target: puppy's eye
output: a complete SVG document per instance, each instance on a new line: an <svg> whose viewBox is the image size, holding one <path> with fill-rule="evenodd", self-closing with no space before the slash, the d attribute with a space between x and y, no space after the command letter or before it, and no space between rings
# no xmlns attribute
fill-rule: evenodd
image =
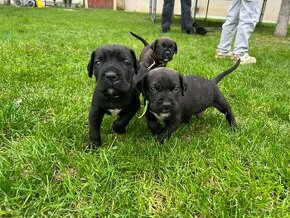
<svg viewBox="0 0 290 218"><path fill-rule="evenodd" d="M173 89L173 90L175 93L179 92L180 89L179 86L175 86Z"/></svg>
<svg viewBox="0 0 290 218"><path fill-rule="evenodd" d="M98 58L95 62L95 66L101 66L102 63Z"/></svg>
<svg viewBox="0 0 290 218"><path fill-rule="evenodd" d="M129 61L125 59L125 60L122 61L123 65L128 66L132 65L131 64Z"/></svg>
<svg viewBox="0 0 290 218"><path fill-rule="evenodd" d="M149 92L156 93L157 92L157 88L155 86L151 86L149 90L151 91Z"/></svg>

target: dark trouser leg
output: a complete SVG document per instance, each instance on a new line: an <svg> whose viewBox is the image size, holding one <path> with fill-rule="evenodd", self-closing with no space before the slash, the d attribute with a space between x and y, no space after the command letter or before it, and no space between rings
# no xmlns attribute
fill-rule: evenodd
<svg viewBox="0 0 290 218"><path fill-rule="evenodd" d="M193 25L193 20L191 14L191 0L181 0L181 27L182 31L184 31L190 34L191 34L193 30L192 23Z"/></svg>
<svg viewBox="0 0 290 218"><path fill-rule="evenodd" d="M174 5L174 0L164 0L162 14L162 25L161 27L163 32L166 32L170 30L170 26L172 22L173 13Z"/></svg>

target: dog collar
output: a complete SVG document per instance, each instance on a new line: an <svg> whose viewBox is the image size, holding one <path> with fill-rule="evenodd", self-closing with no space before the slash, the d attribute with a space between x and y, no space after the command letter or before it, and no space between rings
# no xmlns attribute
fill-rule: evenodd
<svg viewBox="0 0 290 218"><path fill-rule="evenodd" d="M151 70L152 68L156 63L154 60L153 62L148 68L147 66L147 71Z"/></svg>

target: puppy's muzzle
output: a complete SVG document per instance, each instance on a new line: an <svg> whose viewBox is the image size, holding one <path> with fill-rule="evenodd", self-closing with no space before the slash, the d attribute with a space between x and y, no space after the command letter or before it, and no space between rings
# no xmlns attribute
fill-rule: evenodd
<svg viewBox="0 0 290 218"><path fill-rule="evenodd" d="M161 121L167 118L172 115L172 108L173 104L169 101L165 100L160 103L159 109L156 110L158 111L151 111L157 119Z"/></svg>
<svg viewBox="0 0 290 218"><path fill-rule="evenodd" d="M174 113L175 109L174 103L169 99L163 99L165 100L156 101L155 103L151 104L151 108L153 113L158 119L167 117Z"/></svg>
<svg viewBox="0 0 290 218"><path fill-rule="evenodd" d="M115 81L116 83L117 75L116 73L112 71L108 71L105 75L106 80L110 82L112 84L114 84Z"/></svg>
<svg viewBox="0 0 290 218"><path fill-rule="evenodd" d="M125 87L120 84L122 83L118 77L117 73L111 70L110 70L104 73L104 79L105 83L102 84L107 84L104 87L105 94L111 96L119 96L120 92Z"/></svg>
<svg viewBox="0 0 290 218"><path fill-rule="evenodd" d="M164 61L168 61L172 60L172 58L173 56L171 51L170 50L166 50L164 53Z"/></svg>
<svg viewBox="0 0 290 218"><path fill-rule="evenodd" d="M170 101L163 101L162 104L162 112L169 112L171 108L172 104Z"/></svg>

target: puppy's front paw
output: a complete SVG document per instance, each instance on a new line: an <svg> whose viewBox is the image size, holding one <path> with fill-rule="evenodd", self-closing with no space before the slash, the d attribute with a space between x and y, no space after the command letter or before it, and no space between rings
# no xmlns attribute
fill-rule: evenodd
<svg viewBox="0 0 290 218"><path fill-rule="evenodd" d="M147 121L147 124L150 130L153 135L157 135L161 134L164 130L164 126L163 128L162 125L158 122L153 122Z"/></svg>
<svg viewBox="0 0 290 218"><path fill-rule="evenodd" d="M231 128L234 130L232 131L236 131L240 128L239 127L235 121L232 123L231 124Z"/></svg>
<svg viewBox="0 0 290 218"><path fill-rule="evenodd" d="M94 149L101 146L101 141L90 141L92 140L88 141L85 145L85 150Z"/></svg>
<svg viewBox="0 0 290 218"><path fill-rule="evenodd" d="M126 133L126 128L117 124L118 123L114 122L112 127L114 131L115 132L119 134L122 134Z"/></svg>
<svg viewBox="0 0 290 218"><path fill-rule="evenodd" d="M163 144L165 139L166 139L166 135L162 134L157 134L157 141L159 145L162 145Z"/></svg>

